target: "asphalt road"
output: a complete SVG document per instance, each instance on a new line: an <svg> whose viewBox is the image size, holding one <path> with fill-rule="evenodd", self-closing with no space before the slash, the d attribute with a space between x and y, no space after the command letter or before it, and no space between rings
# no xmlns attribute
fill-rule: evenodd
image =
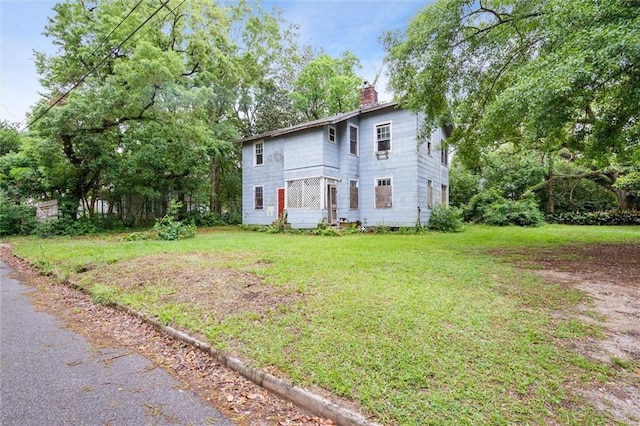
<svg viewBox="0 0 640 426"><path fill-rule="evenodd" d="M193 392L180 389L179 384L172 376L141 355L118 348L94 348L81 336L65 328L59 320L49 314L36 311L31 304L27 293L33 289L24 284L10 266L0 260L0 425L111 425L233 425L217 411L205 403Z"/></svg>

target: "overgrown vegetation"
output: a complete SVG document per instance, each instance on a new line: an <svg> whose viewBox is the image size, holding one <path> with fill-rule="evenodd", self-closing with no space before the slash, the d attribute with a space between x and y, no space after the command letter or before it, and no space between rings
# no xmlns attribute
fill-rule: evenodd
<svg viewBox="0 0 640 426"><path fill-rule="evenodd" d="M171 201L167 214L164 217L157 219L153 229L157 233L157 237L162 240L173 240L189 238L193 238L195 235L196 226L193 224L186 223L175 218L182 207L182 203L173 201Z"/></svg>
<svg viewBox="0 0 640 426"><path fill-rule="evenodd" d="M524 195L520 200L513 200L501 199L494 202L485 207L482 218L484 222L490 225L504 226L508 225L527 226L540 226L544 221L544 217L540 211L533 195L529 193Z"/></svg>
<svg viewBox="0 0 640 426"><path fill-rule="evenodd" d="M541 210L548 214L564 212L640 208L640 141L639 134L640 75L638 71L640 32L628 30L640 26L637 1L547 0L528 1L512 0L435 0L425 7L403 31L389 32L385 38L391 87L404 106L426 114L430 127L446 123L453 129L446 142L464 163L466 175L451 184L451 197L466 194L459 205L467 202L473 194L455 187L459 183L475 186L480 191L495 189L507 200L518 201L525 191L535 191Z"/></svg>
<svg viewBox="0 0 640 426"><path fill-rule="evenodd" d="M334 393L351 398L383 424L475 423L580 424L587 420L593 424L612 423L605 415L586 404L575 389L617 379L619 367L586 358L572 351L569 339L598 338L599 330L553 314L558 311L569 312L584 299L581 293L559 285L546 285L537 277L512 268L504 259L496 260L490 253L494 250L528 249L586 242L640 243L640 227L572 227L549 225L533 228L504 228L470 225L464 233L358 233L340 238L318 238L306 235L245 232L225 228L170 244L156 240L123 242L119 236L42 240L31 237L10 239L20 257L46 264L48 269L58 274L65 270L70 282L79 283L99 300L120 302L158 317L161 321L205 335L214 346L250 359L258 366L273 368L300 385L318 385ZM237 301L221 304L219 297L226 297L237 291Z"/></svg>
<svg viewBox="0 0 640 426"><path fill-rule="evenodd" d="M53 53L35 52L35 60L42 86L42 97L30 113L30 122L26 132L7 122L0 123L0 186L16 206L51 199L72 207L63 214L65 221L47 225L39 234L74 235L87 231L85 218L108 217L129 228L148 225L165 215L171 198L183 202L180 220L193 220L198 227L241 223L241 145L232 143L240 138L296 124L309 118L357 108L362 78L356 75L359 59L347 51L336 59L318 49L299 45L295 28L283 20L280 11L264 9L259 3L188 0L177 3L170 13L158 13L158 4L133 0L107 0L89 4L81 0L69 0L55 5L43 33L58 49ZM131 32L147 15L156 17L131 39ZM24 224L7 225L11 234L27 234ZM79 80L78 61L92 71ZM103 43L105 39L123 41L116 49ZM15 217L15 209L4 214L7 224ZM62 99L60 90L72 87ZM116 29L112 22L123 22ZM70 225L80 219L84 224Z"/></svg>
<svg viewBox="0 0 640 426"><path fill-rule="evenodd" d="M610 225L614 226L631 225L640 225L640 211L610 211L588 212L572 212L560 213L552 215L548 215L546 219L549 223L553 223L571 225Z"/></svg>
<svg viewBox="0 0 640 426"><path fill-rule="evenodd" d="M17 235L28 235L32 232L36 225L35 208L27 206L23 204L16 204L6 196L5 191L0 190L0 236Z"/></svg>
<svg viewBox="0 0 640 426"><path fill-rule="evenodd" d="M429 221L428 228L432 230L447 232L457 232L461 231L463 226L462 215L462 211L455 207L437 205L433 209Z"/></svg>

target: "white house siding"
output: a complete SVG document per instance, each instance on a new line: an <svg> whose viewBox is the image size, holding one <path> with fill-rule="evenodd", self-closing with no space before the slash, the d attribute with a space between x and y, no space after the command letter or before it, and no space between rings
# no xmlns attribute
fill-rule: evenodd
<svg viewBox="0 0 640 426"><path fill-rule="evenodd" d="M336 130L336 144L328 141L328 124L313 126L266 138L264 142L264 165L254 166L254 140L245 141L243 148L243 224L271 224L277 217L277 188L286 188L288 182L293 180L315 178L321 179L321 208L287 208L288 221L294 228L310 228L327 221L326 186L329 181L335 182L337 190L337 219L352 222L360 221L364 226L411 226L417 223L419 207L422 224L427 224L431 211L427 207L427 179L432 179L434 187L434 206L441 202L441 187L443 182L448 186L448 169L440 163L439 143L443 136L442 131L438 129L432 136L432 156L426 155L426 145L418 143L417 136L421 124L414 113L391 106L383 106L368 112L347 114L345 118L332 125ZM375 146L375 125L391 121L391 149L387 158L377 158ZM392 180L392 208L375 208L376 179L388 178ZM350 154L349 124L357 125L359 132L358 155ZM357 180L359 188L359 209L350 209L350 180ZM264 186L264 210L254 209L253 188L257 185Z"/></svg>
<svg viewBox="0 0 640 426"><path fill-rule="evenodd" d="M393 108L388 108L363 116L360 121L360 210L361 222L366 226L378 225L395 226L411 226L416 223L418 214L417 205L417 189L418 165L416 149L416 116L407 111ZM391 121L391 150L386 159L377 157L375 142L375 125ZM375 192L376 180L382 178L392 178L392 208L375 208Z"/></svg>
<svg viewBox="0 0 640 426"><path fill-rule="evenodd" d="M284 142L284 170L291 171L308 168L325 164L323 161L323 140L326 136L325 132L320 131L320 128L314 128L278 137ZM274 140L271 139L267 141L269 143Z"/></svg>
<svg viewBox="0 0 640 426"><path fill-rule="evenodd" d="M340 136L335 144L328 141L328 126L321 127L294 133L283 137L285 162L284 160L283 181L316 177L331 178L338 178L338 157L337 148ZM320 223L327 221L327 211L325 205L326 182L320 189L322 202L320 209L301 209L287 208L287 219L293 228L314 228Z"/></svg>
<svg viewBox="0 0 640 426"><path fill-rule="evenodd" d="M361 201L358 209L350 209L350 180L357 180L360 185L359 164L359 155L354 155L350 153L350 144L349 125L352 124L359 128L360 125L358 117L354 117L339 124L339 134L338 153L339 173L340 181L338 185L338 219L345 219L349 222L354 222L361 221ZM359 151L361 150L360 139L359 140Z"/></svg>
<svg viewBox="0 0 640 426"><path fill-rule="evenodd" d="M441 205L442 196L442 184L449 186L448 181L448 167L441 164L440 145L445 138L444 131L440 128L436 128L432 133L430 137L431 143L431 156L428 153L426 140L421 141L418 151L419 168L418 177L418 204L421 210L421 223L427 224L431 214L431 210L428 206L428 181L430 178L433 182L433 206Z"/></svg>
<svg viewBox="0 0 640 426"><path fill-rule="evenodd" d="M243 177L243 224L258 224L265 225L273 223L277 217L277 189L284 186L283 172L284 150L283 140L272 139L264 142L264 148L263 155L264 161L262 165L254 165L254 143L244 143L242 157ZM254 186L263 186L263 210L254 209Z"/></svg>

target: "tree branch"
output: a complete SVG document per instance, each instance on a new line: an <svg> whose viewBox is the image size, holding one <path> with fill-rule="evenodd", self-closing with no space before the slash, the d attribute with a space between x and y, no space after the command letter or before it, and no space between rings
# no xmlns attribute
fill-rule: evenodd
<svg viewBox="0 0 640 426"><path fill-rule="evenodd" d="M493 92L494 87L507 68L513 61L515 58L539 41L538 39L534 39L531 43L516 50L500 68L498 72L492 80L492 82L488 92L483 100L482 107L483 110L489 100L490 96Z"/></svg>
<svg viewBox="0 0 640 426"><path fill-rule="evenodd" d="M187 77L192 75L196 73L199 67L199 62L197 62L191 71L186 73L182 73L182 77L183 76Z"/></svg>

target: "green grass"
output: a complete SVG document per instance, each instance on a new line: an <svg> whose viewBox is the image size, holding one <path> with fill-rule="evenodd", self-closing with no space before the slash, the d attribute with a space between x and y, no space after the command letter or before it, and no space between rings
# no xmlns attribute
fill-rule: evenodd
<svg viewBox="0 0 640 426"><path fill-rule="evenodd" d="M143 288L109 290L110 283L95 278L81 282L98 299L114 299L152 314L165 323L172 323L205 335L216 346L250 359L256 366L275 368L297 384L319 386L354 400L383 423L412 424L512 424L516 423L606 424L608 419L581 401L568 385L603 380L616 376L615 367L598 363L563 349L562 340L601 335L601 331L573 319L562 321L552 315L552 310L569 310L585 298L581 293L559 285L544 285L538 277L523 272L491 254L494 249L547 248L562 244L598 242L640 242L640 227L586 227L546 226L531 229L472 226L462 233L413 235L377 234L349 235L337 238L243 232L232 229L216 229L190 240L124 242L117 236L51 239L11 238L16 254L72 280L89 265L96 270L159 253L170 253L177 260L195 253L208 253L214 261L190 262L192 268L228 268L255 273L269 285L303 295L296 303L275 306L264 314L244 310L217 322L203 306L193 307L172 300L172 291L154 282Z"/></svg>

